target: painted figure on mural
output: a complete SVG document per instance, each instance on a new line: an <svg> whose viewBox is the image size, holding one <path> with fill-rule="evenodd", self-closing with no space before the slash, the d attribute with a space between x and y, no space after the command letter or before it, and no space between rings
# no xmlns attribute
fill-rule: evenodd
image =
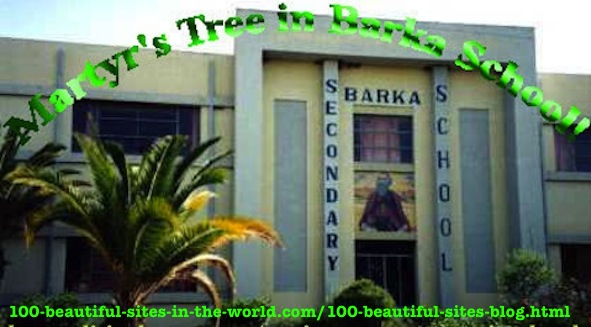
<svg viewBox="0 0 591 327"><path fill-rule="evenodd" d="M402 206L402 198L395 192L389 188L394 185L392 179L388 173L384 173L379 175L376 181L376 187L367 200L363 214L360 223L360 229L366 231L410 231L409 223Z"/></svg>

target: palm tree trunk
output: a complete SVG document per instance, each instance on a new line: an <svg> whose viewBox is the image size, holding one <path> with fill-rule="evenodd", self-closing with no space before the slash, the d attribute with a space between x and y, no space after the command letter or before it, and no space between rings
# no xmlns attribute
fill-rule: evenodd
<svg viewBox="0 0 591 327"><path fill-rule="evenodd" d="M136 303L135 299L132 297L131 292L126 291L117 292L114 296L115 303L119 306L122 313L130 310L135 311ZM117 323L117 327L138 327L143 320L143 319L136 317L137 312L134 312L133 318L126 314L122 314L122 317L118 319ZM112 327L116 327L115 325L111 324Z"/></svg>
<svg viewBox="0 0 591 327"><path fill-rule="evenodd" d="M8 262L5 257L5 250L3 246L1 244L0 246L0 287L2 284L2 280L3 282L6 267L8 264Z"/></svg>

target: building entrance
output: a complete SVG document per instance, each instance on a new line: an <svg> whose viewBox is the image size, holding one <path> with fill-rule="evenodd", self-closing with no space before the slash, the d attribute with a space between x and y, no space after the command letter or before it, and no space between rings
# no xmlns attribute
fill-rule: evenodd
<svg viewBox="0 0 591 327"><path fill-rule="evenodd" d="M392 241L356 240L356 279L366 278L373 281L388 291L396 301L396 306L407 306L416 304L416 281L415 242L409 241Z"/></svg>

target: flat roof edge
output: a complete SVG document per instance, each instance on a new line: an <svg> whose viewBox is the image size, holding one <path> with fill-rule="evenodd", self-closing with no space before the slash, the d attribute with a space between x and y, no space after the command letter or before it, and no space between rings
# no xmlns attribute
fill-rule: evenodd
<svg viewBox="0 0 591 327"><path fill-rule="evenodd" d="M82 46L99 47L115 49L122 49L127 48L135 44L131 42L126 45L93 43L85 42L71 41L49 40L40 39L32 38L27 38L4 36L0 36L0 43L5 42L20 42L27 43L48 44L72 46ZM194 51L189 51L191 50L173 48L171 52L174 53L179 53L197 55L211 56L216 57L235 57L235 54L219 53L214 52ZM154 49L150 48L146 49L140 48L141 51L153 51Z"/></svg>

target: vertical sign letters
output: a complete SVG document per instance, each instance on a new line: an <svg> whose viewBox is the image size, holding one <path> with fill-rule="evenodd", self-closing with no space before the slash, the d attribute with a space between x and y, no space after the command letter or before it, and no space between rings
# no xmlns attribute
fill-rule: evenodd
<svg viewBox="0 0 591 327"><path fill-rule="evenodd" d="M324 257L325 276L324 274L325 296L328 299L336 293L338 287L339 267L339 236L338 229L340 221L339 212L339 168L338 164L339 150L338 142L339 134L339 118L338 95L339 88L338 81L338 63L335 61L325 61L324 66L323 95L324 137L323 155L324 159Z"/></svg>
<svg viewBox="0 0 591 327"><path fill-rule="evenodd" d="M451 160L449 150L450 143L449 132L448 107L447 67L434 67L433 73L434 122L435 154L434 167L435 171L436 187L435 194L437 199L436 204L436 230L438 242L438 267L440 302L443 307L450 307L454 304L453 289L453 280L452 275L453 271L452 262L452 234L453 230L451 216L451 206L450 199L451 195L450 172Z"/></svg>

